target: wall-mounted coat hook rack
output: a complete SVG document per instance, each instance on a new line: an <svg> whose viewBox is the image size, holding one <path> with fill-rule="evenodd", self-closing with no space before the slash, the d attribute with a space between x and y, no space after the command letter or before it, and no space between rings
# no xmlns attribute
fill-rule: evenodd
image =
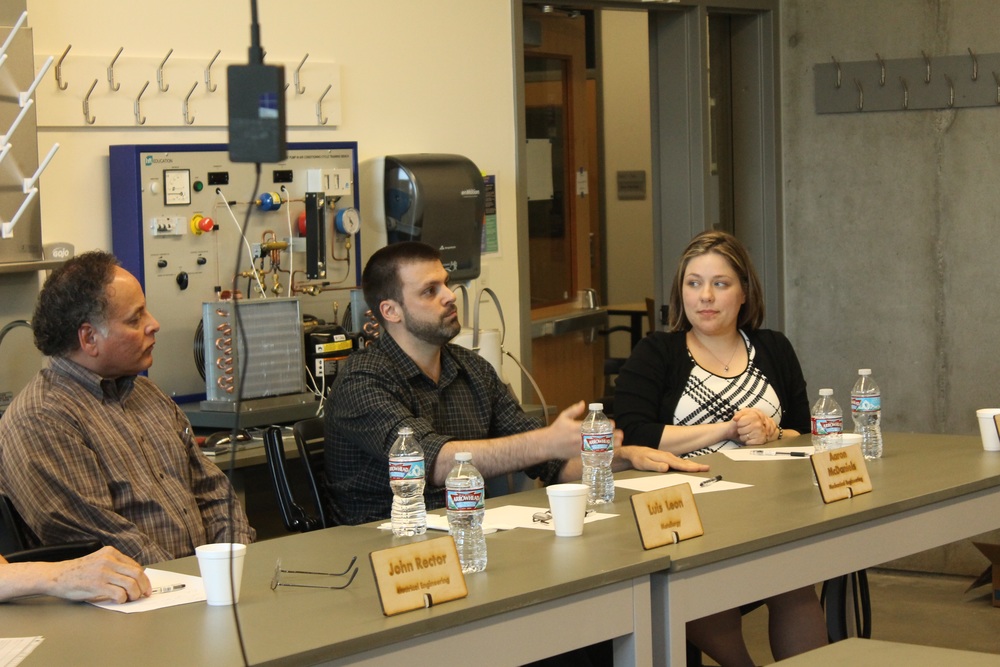
<svg viewBox="0 0 1000 667"><path fill-rule="evenodd" d="M815 101L816 113L837 113L945 109L957 109L1000 105L1000 53L980 54L970 47L960 55L933 55L925 50L919 50L919 57L892 59L883 57L882 52L876 52L874 60L847 62L831 55L831 62L814 65ZM902 90L884 84L890 74L899 81ZM854 90L838 85L845 77L855 82ZM994 73L994 81L978 75L983 68Z"/></svg>

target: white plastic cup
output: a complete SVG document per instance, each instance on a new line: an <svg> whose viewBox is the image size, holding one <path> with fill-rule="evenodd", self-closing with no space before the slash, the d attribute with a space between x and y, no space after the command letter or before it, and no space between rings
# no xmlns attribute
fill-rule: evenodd
<svg viewBox="0 0 1000 667"><path fill-rule="evenodd" d="M206 594L207 605L219 606L235 604L239 599L246 546L245 544L218 543L198 546L195 550Z"/></svg>
<svg viewBox="0 0 1000 667"><path fill-rule="evenodd" d="M983 447L985 451L1000 451L1000 435L994 417L1000 413L1000 409L980 409L976 411L979 424Z"/></svg>
<svg viewBox="0 0 1000 667"><path fill-rule="evenodd" d="M546 487L556 536L565 537L580 536L583 531L583 526L587 508L587 498L589 489L588 485L577 483L566 483L564 484L557 484Z"/></svg>

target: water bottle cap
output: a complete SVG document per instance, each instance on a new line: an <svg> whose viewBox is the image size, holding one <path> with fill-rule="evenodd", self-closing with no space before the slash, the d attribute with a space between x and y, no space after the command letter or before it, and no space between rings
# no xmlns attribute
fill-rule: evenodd
<svg viewBox="0 0 1000 667"><path fill-rule="evenodd" d="M594 403L590 403L589 406L589 410L592 411L603 411L603 403L596 402Z"/></svg>
<svg viewBox="0 0 1000 667"><path fill-rule="evenodd" d="M832 396L834 392L832 388L823 388L819 390L819 395L822 396Z"/></svg>
<svg viewBox="0 0 1000 667"><path fill-rule="evenodd" d="M858 373L863 376L867 376L871 374L871 369L859 369Z"/></svg>
<svg viewBox="0 0 1000 667"><path fill-rule="evenodd" d="M453 459L457 462L468 462L472 460L472 456L471 452L456 452Z"/></svg>
<svg viewBox="0 0 1000 667"><path fill-rule="evenodd" d="M405 436L413 435L413 429L410 427L401 427L398 431L398 435L402 436L407 435Z"/></svg>

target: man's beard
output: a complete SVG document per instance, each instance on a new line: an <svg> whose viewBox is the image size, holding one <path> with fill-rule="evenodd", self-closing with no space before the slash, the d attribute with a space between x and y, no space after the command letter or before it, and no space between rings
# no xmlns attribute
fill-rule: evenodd
<svg viewBox="0 0 1000 667"><path fill-rule="evenodd" d="M460 333L461 329L461 325L457 318L452 323L447 323L442 320L436 323L432 322L415 321L411 318L407 316L405 325L408 332L416 338L432 345L443 346Z"/></svg>

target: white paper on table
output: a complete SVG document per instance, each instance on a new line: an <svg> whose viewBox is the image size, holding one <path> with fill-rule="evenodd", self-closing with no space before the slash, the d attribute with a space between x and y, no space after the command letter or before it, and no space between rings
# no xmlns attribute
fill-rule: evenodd
<svg viewBox="0 0 1000 667"><path fill-rule="evenodd" d="M529 507L514 505L486 509L483 525L483 534L490 534L502 530L509 530L520 527L550 530L554 530L553 525L534 521L532 515L543 512L547 512L548 508ZM446 515L427 514L427 530L437 530L448 531L448 524ZM585 523L614 517L619 515L614 514L592 513L585 518ZM391 530L391 523L387 522L377 526L382 530Z"/></svg>
<svg viewBox="0 0 1000 667"><path fill-rule="evenodd" d="M206 594L201 576L187 575L147 568L145 572L153 588L169 586L177 584L184 584L185 588L171 592L154 594L149 597L125 603L118 603L107 601L90 603L102 608L125 613L143 612L183 604L206 601Z"/></svg>
<svg viewBox="0 0 1000 667"><path fill-rule="evenodd" d="M14 667L22 662L44 639L40 636L34 637L0 638L0 667Z"/></svg>
<svg viewBox="0 0 1000 667"><path fill-rule="evenodd" d="M734 461L782 461L806 459L815 452L814 447L810 446L762 448L745 447L723 450L720 452ZM789 452L804 453L806 456L792 456ZM759 454L754 452L769 452L766 454Z"/></svg>
<svg viewBox="0 0 1000 667"><path fill-rule="evenodd" d="M691 487L694 494L743 488L752 485L721 480L702 487L701 483L713 477L703 477L678 473L666 473L668 474L646 476L642 477L615 480L616 487L645 492L659 489L687 482Z"/></svg>
<svg viewBox="0 0 1000 667"><path fill-rule="evenodd" d="M500 507L488 509L484 521L484 526L488 525L498 530L507 530L515 528L529 528L547 530L554 530L554 524L550 519L546 524L532 519L535 514L549 512L549 507L531 507L515 505L508 505ZM593 512L585 517L584 523L589 523L618 516L614 514Z"/></svg>

